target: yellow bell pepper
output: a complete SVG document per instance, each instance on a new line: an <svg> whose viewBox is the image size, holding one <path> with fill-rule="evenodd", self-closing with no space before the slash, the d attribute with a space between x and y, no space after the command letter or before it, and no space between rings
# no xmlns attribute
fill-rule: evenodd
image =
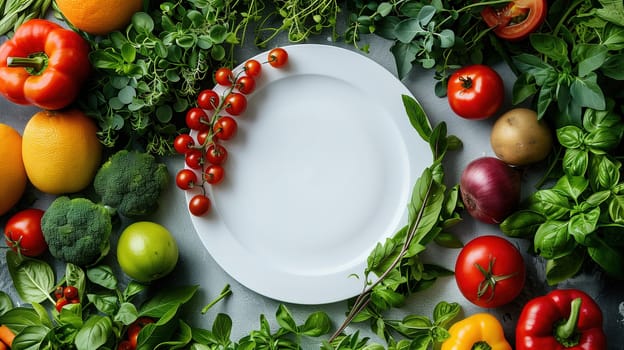
<svg viewBox="0 0 624 350"><path fill-rule="evenodd" d="M454 324L449 328L450 337L442 343L441 350L512 350L512 348L505 338L503 329L499 321L493 316L487 313L477 313Z"/></svg>

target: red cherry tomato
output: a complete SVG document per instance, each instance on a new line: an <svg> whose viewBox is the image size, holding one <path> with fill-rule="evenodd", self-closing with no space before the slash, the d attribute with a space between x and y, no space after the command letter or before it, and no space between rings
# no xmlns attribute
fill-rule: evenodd
<svg viewBox="0 0 624 350"><path fill-rule="evenodd" d="M206 153L206 159L209 163L217 165L221 165L226 161L228 154L226 148L218 144L214 143L207 148Z"/></svg>
<svg viewBox="0 0 624 350"><path fill-rule="evenodd" d="M201 216L208 212L210 208L211 204L209 198L203 194L198 194L193 196L189 202L189 210L193 215L197 216Z"/></svg>
<svg viewBox="0 0 624 350"><path fill-rule="evenodd" d="M136 349L132 347L132 345L129 340L124 340L120 342L117 347L117 350L134 350Z"/></svg>
<svg viewBox="0 0 624 350"><path fill-rule="evenodd" d="M192 169L200 169L202 166L204 162L202 151L198 149L194 149L186 153L185 158L185 163Z"/></svg>
<svg viewBox="0 0 624 350"><path fill-rule="evenodd" d="M188 134L179 134L174 140L174 148L178 154L185 154L190 151L193 147L195 143L192 137Z"/></svg>
<svg viewBox="0 0 624 350"><path fill-rule="evenodd" d="M244 65L244 71L246 75L250 77L257 78L261 75L262 67L261 63L258 61L254 59L249 59L251 60L246 61Z"/></svg>
<svg viewBox="0 0 624 350"><path fill-rule="evenodd" d="M186 190L193 188L197 183L197 176L194 171L193 171L189 169L182 169L177 173L176 178L176 182L177 186L181 189Z"/></svg>
<svg viewBox="0 0 624 350"><path fill-rule="evenodd" d="M507 304L517 297L524 287L526 271L524 261L518 249L506 239L498 236L490 235L476 237L464 246L458 256L455 266L455 276L456 282L462 294L471 302L481 307L488 308L495 308Z"/></svg>
<svg viewBox="0 0 624 350"><path fill-rule="evenodd" d="M253 77L247 76L242 76L237 79L236 84L237 85L235 85L239 92L246 95L252 93L255 89L256 83L255 85L255 80Z"/></svg>
<svg viewBox="0 0 624 350"><path fill-rule="evenodd" d="M197 141L199 145L205 145L207 140L211 136L212 132L210 129L206 129L208 130L203 130L198 132L196 136Z"/></svg>
<svg viewBox="0 0 624 350"><path fill-rule="evenodd" d="M197 99L197 103L200 108L207 110L213 110L217 108L219 104L220 98L219 94L213 90L209 89L205 89L200 92Z"/></svg>
<svg viewBox="0 0 624 350"><path fill-rule="evenodd" d="M193 107L188 110L186 114L186 123L189 128L193 130L202 130L208 127L209 119L207 115L204 110L198 107Z"/></svg>
<svg viewBox="0 0 624 350"><path fill-rule="evenodd" d="M220 85L225 86L231 86L234 80L234 77L231 69L226 67L223 67L218 69L215 73L215 82Z"/></svg>
<svg viewBox="0 0 624 350"><path fill-rule="evenodd" d="M458 70L451 75L448 81L447 90L447 96L450 107L456 114L464 118L476 120L488 118L494 115L501 107L504 99L504 85L501 77L496 71L487 66L478 64L466 66Z"/></svg>
<svg viewBox="0 0 624 350"><path fill-rule="evenodd" d="M18 252L25 256L35 257L40 255L47 251L48 247L41 230L41 221L44 211L39 209L32 208L21 211L13 215L7 222L4 229L5 236L5 240L8 246L16 252Z"/></svg>
<svg viewBox="0 0 624 350"><path fill-rule="evenodd" d="M63 297L64 297L69 301L71 301L77 299L79 295L79 293L78 289L74 286L66 286L63 290Z"/></svg>
<svg viewBox="0 0 624 350"><path fill-rule="evenodd" d="M69 302L66 298L62 297L58 299L57 299L55 303L55 310L56 308L57 312L61 312L62 308L66 305L70 303Z"/></svg>
<svg viewBox="0 0 624 350"><path fill-rule="evenodd" d="M272 66L276 68L278 68L282 67L287 63L288 59L288 54L286 50L282 48L275 48L270 51L268 55L268 63Z"/></svg>
<svg viewBox="0 0 624 350"><path fill-rule="evenodd" d="M63 295L64 288L62 286L58 286L55 288L54 295L56 300L57 300L64 296Z"/></svg>
<svg viewBox="0 0 624 350"><path fill-rule="evenodd" d="M136 349L138 342L138 338L140 331L148 324L153 323L156 321L149 317L140 317L128 326L127 335L132 349Z"/></svg>
<svg viewBox="0 0 624 350"><path fill-rule="evenodd" d="M247 100L244 95L240 93L232 92L226 96L225 101L225 111L232 115L237 116L241 114L246 110L247 104Z"/></svg>
<svg viewBox="0 0 624 350"><path fill-rule="evenodd" d="M231 117L227 116L223 116L218 119L215 123L213 129L215 137L222 140L228 140L232 138L235 134L237 130L237 122Z"/></svg>
<svg viewBox="0 0 624 350"><path fill-rule="evenodd" d="M541 26L545 19L547 14L547 0L514 0L499 8L490 6L485 7L481 13L483 19L489 27L494 27L493 31L498 37L512 41L521 40L527 37Z"/></svg>
<svg viewBox="0 0 624 350"><path fill-rule="evenodd" d="M212 164L208 166L207 166L204 173L204 179L210 184L214 185L219 183L223 181L224 175L224 169L223 167L219 165Z"/></svg>

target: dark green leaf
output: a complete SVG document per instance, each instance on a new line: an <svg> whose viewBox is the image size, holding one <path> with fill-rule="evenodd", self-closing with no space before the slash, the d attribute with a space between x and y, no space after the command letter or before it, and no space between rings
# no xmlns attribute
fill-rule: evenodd
<svg viewBox="0 0 624 350"><path fill-rule="evenodd" d="M601 67L605 62L608 55L608 50L606 46L594 44L585 44L581 43L576 45L573 50L572 56L575 61L578 62L578 77L584 77Z"/></svg>
<svg viewBox="0 0 624 350"><path fill-rule="evenodd" d="M571 176L584 176L588 168L589 164L589 153L587 150L579 149L567 149L564 154L562 165L564 173Z"/></svg>
<svg viewBox="0 0 624 350"><path fill-rule="evenodd" d="M391 51L395 60L398 75L399 79L405 78L412 69L412 62L416 59L416 55L418 51L417 47L411 43L403 43L398 41L391 47Z"/></svg>
<svg viewBox="0 0 624 350"><path fill-rule="evenodd" d="M96 315L91 315L86 321L83 326L76 335L75 343L77 350L88 350L98 348L106 343L111 335L112 337L112 322L110 318L106 316Z"/></svg>
<svg viewBox="0 0 624 350"><path fill-rule="evenodd" d="M47 327L39 325L32 325L24 328L17 334L12 343L12 349L20 350L36 350L40 349L44 341L47 334L49 333L50 329Z"/></svg>
<svg viewBox="0 0 624 350"><path fill-rule="evenodd" d="M435 7L430 5L424 5L419 12L417 17L419 21L422 26L426 26L431 22L437 11Z"/></svg>
<svg viewBox="0 0 624 350"><path fill-rule="evenodd" d="M512 90L512 104L516 105L521 103L536 94L537 90L538 91L534 80L531 75L527 74L521 74L514 83Z"/></svg>
<svg viewBox="0 0 624 350"><path fill-rule="evenodd" d="M552 188L552 190L556 191L563 195L576 201L586 189L590 182L583 176L579 176L563 175Z"/></svg>
<svg viewBox="0 0 624 350"><path fill-rule="evenodd" d="M6 312L14 308L13 302L10 297L6 292L2 291L0 291L0 316L4 314Z"/></svg>
<svg viewBox="0 0 624 350"><path fill-rule="evenodd" d="M128 43L124 43L121 49L121 55L124 61L128 63L132 63L135 61L136 57L136 50L132 44Z"/></svg>
<svg viewBox="0 0 624 350"><path fill-rule="evenodd" d="M290 312L284 304L280 304L276 313L276 318L279 325L283 328L293 333L297 333L298 329L295 321Z"/></svg>
<svg viewBox="0 0 624 350"><path fill-rule="evenodd" d="M526 238L533 237L540 225L546 221L546 217L538 212L527 210L520 210L513 213L502 222L499 227L505 235L512 237L519 237Z"/></svg>
<svg viewBox="0 0 624 350"><path fill-rule="evenodd" d="M154 22L151 16L146 13L142 12L138 12L133 15L132 20L132 24L137 31L143 33L148 34L153 32L154 28Z"/></svg>
<svg viewBox="0 0 624 350"><path fill-rule="evenodd" d="M11 250L6 250L6 260L8 269L15 288L22 301L30 303L38 303L47 299L54 288L55 284L54 273L50 265L43 261L19 255Z"/></svg>
<svg viewBox="0 0 624 350"><path fill-rule="evenodd" d="M219 313L216 316L212 326L212 333L216 339L220 344L224 345L229 343L232 329L232 320L227 314Z"/></svg>
<svg viewBox="0 0 624 350"><path fill-rule="evenodd" d="M550 219L559 219L567 215L570 210L572 205L568 197L555 189L546 189L544 190L540 190L534 193L530 197L530 203L529 201L528 209L538 212Z"/></svg>
<svg viewBox="0 0 624 350"><path fill-rule="evenodd" d="M573 236L577 243L583 245L587 245L586 236L590 235L596 230L599 218L601 212L599 207L595 207L589 211L576 214L571 217L568 223L568 233Z"/></svg>
<svg viewBox="0 0 624 350"><path fill-rule="evenodd" d="M546 222L539 227L534 238L534 247L536 252L543 257L547 259L555 259L568 254L575 248L576 244L574 240L568 233L568 222L552 220Z"/></svg>
<svg viewBox="0 0 624 350"><path fill-rule="evenodd" d="M593 72L583 77L578 77L572 81L570 88L570 94L580 106L601 110L605 109L606 105L606 101L603 93L597 82L597 75Z"/></svg>
<svg viewBox="0 0 624 350"><path fill-rule="evenodd" d="M555 259L551 259L547 260L546 269L546 280L549 285L555 285L564 281L576 275L580 270L584 261L584 255L581 249L575 249L568 254Z"/></svg>
<svg viewBox="0 0 624 350"><path fill-rule="evenodd" d="M608 212L609 210L609 216L614 223L624 224L624 195L615 195L609 203Z"/></svg>
<svg viewBox="0 0 624 350"><path fill-rule="evenodd" d="M606 155L601 155L592 157L591 165L589 175L592 186L595 191L604 190L609 190L618 184L620 179L620 175L621 163L613 158Z"/></svg>
<svg viewBox="0 0 624 350"><path fill-rule="evenodd" d="M444 328L448 328L457 317L458 317L462 310L461 306L457 303L453 302L451 303L443 301L436 304L433 313L433 318L436 325Z"/></svg>
<svg viewBox="0 0 624 350"><path fill-rule="evenodd" d="M608 57L605 61L601 68L602 73L606 76L616 80L624 80L624 53L620 54L614 55Z"/></svg>
<svg viewBox="0 0 624 350"><path fill-rule="evenodd" d="M196 292L199 286L185 286L181 287L175 287L163 289L150 299L140 308L140 316L148 316L156 318L160 318L172 308L176 308L189 301Z"/></svg>
<svg viewBox="0 0 624 350"><path fill-rule="evenodd" d="M429 120L424 110L419 102L412 97L407 95L402 95L402 99L403 103L405 109L409 120L411 124L418 133L423 140L428 141L432 133L432 128Z"/></svg>
<svg viewBox="0 0 624 350"><path fill-rule="evenodd" d="M560 38L550 34L533 33L535 34L530 35L529 39L533 48L542 54L558 63L558 64L562 64L568 61L568 50L567 45L564 40Z"/></svg>
<svg viewBox="0 0 624 350"><path fill-rule="evenodd" d="M588 250L589 255L599 266L603 268L606 273L611 276L620 279L624 279L624 250L607 244L601 239L596 236L595 241L596 246L588 247L587 252Z"/></svg>

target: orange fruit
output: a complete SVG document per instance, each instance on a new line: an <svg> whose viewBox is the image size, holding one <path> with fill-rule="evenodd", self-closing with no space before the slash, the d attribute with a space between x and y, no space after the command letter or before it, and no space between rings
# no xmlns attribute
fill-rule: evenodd
<svg viewBox="0 0 624 350"><path fill-rule="evenodd" d="M141 10L143 6L143 0L111 0L105 1L97 0L55 0L59 10L68 22L76 28L93 35L105 35L116 30L122 29L130 23L133 14Z"/></svg>
<svg viewBox="0 0 624 350"><path fill-rule="evenodd" d="M102 145L97 136L97 127L94 121L81 111L76 109L49 111L45 110L34 114L27 123L24 129L22 144L22 157L28 178L35 187L44 193L57 194L75 193L84 189L91 183L100 165L102 154Z"/></svg>
<svg viewBox="0 0 624 350"><path fill-rule="evenodd" d="M23 194L26 187L27 181L26 173L22 159L22 137L17 130L8 125L0 123L0 216L9 211L19 200Z"/></svg>

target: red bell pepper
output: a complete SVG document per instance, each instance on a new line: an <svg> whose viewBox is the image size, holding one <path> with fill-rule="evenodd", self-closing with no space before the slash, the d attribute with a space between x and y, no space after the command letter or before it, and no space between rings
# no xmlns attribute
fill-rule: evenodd
<svg viewBox="0 0 624 350"><path fill-rule="evenodd" d="M596 302L588 295L580 290L572 289L565 290L555 290L546 295L532 299L524 307L520 315L516 329L516 350L599 350L606 349L606 336L603 330L603 322L602 311Z"/></svg>
<svg viewBox="0 0 624 350"><path fill-rule="evenodd" d="M45 109L55 110L65 107L74 101L91 70L89 59L89 44L78 34L70 29L66 29L55 23L44 19L33 19L26 22L19 27L12 38L3 43L0 47L0 93L14 103L26 105L35 105Z"/></svg>

